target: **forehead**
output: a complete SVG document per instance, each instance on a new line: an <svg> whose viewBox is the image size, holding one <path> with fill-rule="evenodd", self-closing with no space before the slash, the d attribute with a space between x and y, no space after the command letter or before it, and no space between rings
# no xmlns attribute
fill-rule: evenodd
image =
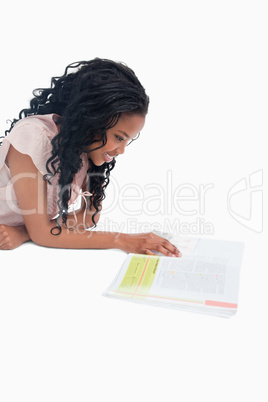
<svg viewBox="0 0 268 402"><path fill-rule="evenodd" d="M113 128L113 131L119 131L127 138L133 138L141 131L144 126L145 122L145 116L133 114L134 115L122 115L117 123Z"/></svg>

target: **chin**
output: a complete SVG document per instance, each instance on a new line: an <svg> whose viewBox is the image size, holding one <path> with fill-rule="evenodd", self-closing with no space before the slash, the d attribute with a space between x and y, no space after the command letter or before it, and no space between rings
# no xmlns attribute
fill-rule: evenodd
<svg viewBox="0 0 268 402"><path fill-rule="evenodd" d="M98 166L102 166L105 162L106 161L97 160L94 158L89 158L90 160L93 164L93 165Z"/></svg>

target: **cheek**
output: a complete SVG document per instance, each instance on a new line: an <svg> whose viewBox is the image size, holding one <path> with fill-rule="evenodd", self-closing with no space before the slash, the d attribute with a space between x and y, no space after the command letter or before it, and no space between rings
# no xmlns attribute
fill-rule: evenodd
<svg viewBox="0 0 268 402"><path fill-rule="evenodd" d="M116 144L114 140L110 139L107 139L107 142L104 147L106 150L112 150L116 148Z"/></svg>
<svg viewBox="0 0 268 402"><path fill-rule="evenodd" d="M93 144L92 148L99 148L95 151L98 152L100 154L101 154L109 150L113 149L113 145L114 145L112 141L107 139L107 141L105 145L104 146L102 141L97 142Z"/></svg>

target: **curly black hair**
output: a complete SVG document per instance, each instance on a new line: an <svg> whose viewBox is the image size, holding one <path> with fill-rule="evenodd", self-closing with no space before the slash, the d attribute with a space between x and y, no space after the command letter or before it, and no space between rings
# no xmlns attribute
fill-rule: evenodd
<svg viewBox="0 0 268 402"><path fill-rule="evenodd" d="M34 96L30 101L30 107L20 111L19 118L11 121L10 129L5 131L5 136L11 131L16 122L25 117L33 115L57 114L61 116L59 132L52 141L52 153L46 164L47 173L43 178L49 182L51 178L59 174L60 191L58 197L59 214L57 220L56 232L52 230L52 234L61 234L61 227L59 220L66 226L68 211L68 204L71 194L71 184L75 175L82 166L81 154L87 150L91 144L101 139L103 147L107 142L106 131L117 123L122 113L146 115L148 111L149 98L133 70L123 63L105 59L96 58L92 60L76 62L67 66L63 75L59 77L51 77L51 88L38 88L33 91ZM95 207L95 211L92 217L93 223L96 227L95 218L96 214L101 211L101 203L105 196L105 190L109 182L110 171L114 168L115 161L98 166L94 165L89 154L88 191L93 194L87 208Z"/></svg>

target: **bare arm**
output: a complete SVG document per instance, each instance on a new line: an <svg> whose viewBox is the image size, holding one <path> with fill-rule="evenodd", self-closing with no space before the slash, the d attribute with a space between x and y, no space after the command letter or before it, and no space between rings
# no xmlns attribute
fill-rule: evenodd
<svg viewBox="0 0 268 402"><path fill-rule="evenodd" d="M84 248L103 249L117 248L128 252L149 254L153 254L152 250L161 252L166 255L178 255L178 249L168 241L151 233L134 235L115 232L87 231L82 228L70 230L63 226L61 234L57 236L53 236L50 232L55 225L55 223L49 221L47 215L47 203L46 184L42 178L42 174L38 171L30 157L19 152L11 146L8 155L8 161L14 185L15 194L20 208L23 214L26 229L31 240L37 244L49 247L86 249Z"/></svg>

